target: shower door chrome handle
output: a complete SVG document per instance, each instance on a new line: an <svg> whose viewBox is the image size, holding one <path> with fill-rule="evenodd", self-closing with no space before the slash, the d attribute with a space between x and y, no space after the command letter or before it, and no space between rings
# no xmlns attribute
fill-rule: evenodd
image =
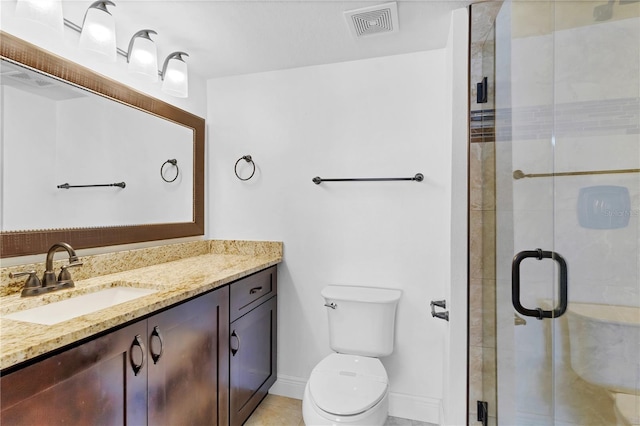
<svg viewBox="0 0 640 426"><path fill-rule="evenodd" d="M538 319L549 318L556 318L561 316L566 312L568 301L568 275L566 262L560 254L550 251L544 251L540 249L523 251L515 255L512 264L512 303L517 312L523 315L534 317ZM538 260L547 259L552 259L559 263L559 300L557 306L552 310L544 310L540 308L530 309L524 307L520 302L520 263L527 258L534 258Z"/></svg>

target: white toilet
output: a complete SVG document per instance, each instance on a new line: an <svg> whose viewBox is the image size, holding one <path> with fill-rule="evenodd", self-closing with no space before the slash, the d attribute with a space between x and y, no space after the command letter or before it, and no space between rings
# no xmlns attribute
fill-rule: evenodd
<svg viewBox="0 0 640 426"><path fill-rule="evenodd" d="M319 362L313 370L306 386L303 401L303 417L306 426L323 425L383 425L388 415L388 378L384 367L378 357L390 355L393 351L394 339L394 328L396 307L401 294L401 290L348 286L328 286L320 292L326 301L329 323L330 346L336 353L330 355Z"/></svg>

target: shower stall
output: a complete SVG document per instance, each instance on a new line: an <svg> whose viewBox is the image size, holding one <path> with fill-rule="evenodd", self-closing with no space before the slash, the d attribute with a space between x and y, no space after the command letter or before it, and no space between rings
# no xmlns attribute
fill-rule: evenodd
<svg viewBox="0 0 640 426"><path fill-rule="evenodd" d="M477 3L471 6L470 222L469 325L469 424L532 425L640 425L640 156L640 3L636 0L600 1L514 1Z"/></svg>

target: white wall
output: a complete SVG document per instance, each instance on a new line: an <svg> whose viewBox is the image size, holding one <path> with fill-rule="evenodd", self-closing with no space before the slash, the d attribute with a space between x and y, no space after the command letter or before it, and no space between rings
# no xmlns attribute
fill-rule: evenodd
<svg viewBox="0 0 640 426"><path fill-rule="evenodd" d="M447 106L452 113L449 125L451 130L452 140L450 151L451 176L450 203L451 208L449 249L450 255L450 285L446 296L450 316L446 328L444 351L443 413L440 423L450 425L461 425L467 423L467 411L468 295L468 156L469 142L468 135L469 93L468 86L469 18L467 9L456 9L451 16L451 22L446 49L447 55L447 89L450 95Z"/></svg>
<svg viewBox="0 0 640 426"><path fill-rule="evenodd" d="M398 309L395 353L383 359L391 380L391 415L438 423L442 395L444 324L431 318L428 301L444 297L450 276L451 168L451 116L447 76L445 49L390 57L210 80L208 84L210 207L208 218L211 238L284 240L285 259L279 270L279 379L274 392L301 398L304 385L314 365L330 352L326 316L320 291L327 284L354 284L403 289L403 295ZM379 177L412 176L419 171L425 175L423 183L409 182L312 183L312 177ZM251 154L258 168L255 176L245 183L234 177L233 165L244 154ZM238 169L244 177L250 171L243 167Z"/></svg>

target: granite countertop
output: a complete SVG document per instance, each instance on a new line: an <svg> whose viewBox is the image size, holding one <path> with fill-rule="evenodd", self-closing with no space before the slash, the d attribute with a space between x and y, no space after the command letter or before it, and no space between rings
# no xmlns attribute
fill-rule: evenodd
<svg viewBox="0 0 640 426"><path fill-rule="evenodd" d="M281 262L282 254L280 242L280 250L266 250L244 253L236 251L209 253L75 281L75 288L62 290L39 296L23 298L17 293L0 297L0 369L4 369L118 326L221 286ZM115 286L122 286L154 289L156 292L118 305L52 325L43 325L7 319L3 315L67 298L74 294L83 294Z"/></svg>

